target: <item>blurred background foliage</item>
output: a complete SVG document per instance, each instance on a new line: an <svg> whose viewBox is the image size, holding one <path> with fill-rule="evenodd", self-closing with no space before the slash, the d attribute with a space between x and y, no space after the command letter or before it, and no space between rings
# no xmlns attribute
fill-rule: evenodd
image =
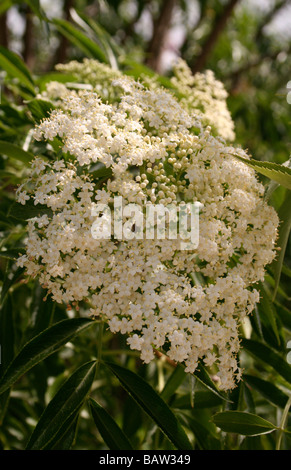
<svg viewBox="0 0 291 470"><path fill-rule="evenodd" d="M47 156L49 151L44 144L32 142L29 131L49 110L36 97L50 79L74 81L74 77L63 77L54 70L55 64L92 57L118 67L135 76L156 72L165 78L171 76L172 63L178 57L184 57L194 73L209 69L223 82L229 94L228 105L235 124L237 138L235 143L248 150L254 159L282 164L290 158L290 105L287 101L288 83L291 79L291 0L106 0L22 1L0 0L0 57L1 103L0 107L1 247L0 263L2 288L1 299L0 336L2 362L0 372L3 378L8 365L20 350L23 363L14 365L15 374L0 397L0 446L4 449L23 449L27 446L36 448L87 449L128 448L129 442L134 449L162 449L183 448L189 440L193 449L291 449L291 421L288 416L291 387L291 366L287 363L288 342L291 336L291 299L290 191L281 186L272 187L271 202L279 212L284 228L280 241L285 257L280 267L280 284L274 299L274 287L279 278L277 267L271 266L261 287L262 300L247 324L242 328L243 346L241 364L245 370L244 380L230 395L224 397L215 389L215 371L210 371L211 381L206 371L190 378L158 352L156 362L146 366L142 364L135 353L129 350L124 337L112 334L95 321L60 348L44 335L47 352L40 352L34 344L23 350L25 344L57 323L75 317L87 315L85 310L71 311L64 306L54 305L35 281L24 282L23 271L15 266L14 259L21 250L25 229L25 218L31 215L13 204L16 186L21 182L27 165L34 154ZM99 405L70 395L64 384L69 376L77 387L81 385ZM63 431L59 412L53 399L60 391L71 405ZM179 439L168 434L165 428L173 418L167 410L183 424L187 436ZM130 371L153 387L144 397L125 372ZM166 424L162 425L153 405L159 394L168 405L163 411ZM93 378L83 364L101 357L104 361L97 364L97 372ZM226 411L244 412L248 420L245 426L241 414L237 425L232 419L232 414L224 415ZM57 429L47 428L45 417L57 419ZM34 357L36 361L26 368L22 365ZM116 371L112 364L118 364L126 369ZM160 80L167 85L166 78Z"/></svg>

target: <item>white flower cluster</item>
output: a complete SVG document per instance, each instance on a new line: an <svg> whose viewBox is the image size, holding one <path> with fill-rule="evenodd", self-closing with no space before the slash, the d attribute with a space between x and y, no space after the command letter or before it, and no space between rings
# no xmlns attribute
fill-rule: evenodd
<svg viewBox="0 0 291 470"><path fill-rule="evenodd" d="M51 141L56 137L62 141L62 157L52 163L36 158L31 169L31 176L25 187L19 188L19 201L24 205L28 198L47 207L46 214L29 220L25 255L19 258L18 265L26 267L28 276L37 277L55 301L75 304L79 302L87 303L92 315L98 316L107 322L111 331L128 335L130 348L140 351L141 359L147 363L154 358L154 350L162 348L171 359L185 364L187 372L193 373L201 360L206 366L212 366L220 379L220 389L232 389L241 374L236 357L239 350L239 326L246 315L252 311L260 296L252 285L263 279L265 266L274 259L278 220L276 213L263 199L264 189L256 178L254 171L232 157L233 152L249 158L242 150L229 147L213 136L209 127L204 127L189 103L189 109L169 92L161 88L150 89L126 77L117 77L110 87L122 90L116 102L109 104L94 91L63 91L59 107L35 129L35 139ZM91 234L92 210L96 201L111 205L114 197L121 195L125 204L134 203L144 208L150 204L177 204L182 202L201 202L199 247L194 250L179 250L179 240L169 239L94 239Z"/></svg>
<svg viewBox="0 0 291 470"><path fill-rule="evenodd" d="M226 100L228 95L222 83L216 79L212 71L208 70L204 73L197 73L193 76L187 64L181 59L174 65L174 75L171 80L176 90L182 97L180 101L183 104L189 109L199 114L204 122L208 123L216 133L226 140L231 141L235 140L234 125L230 113L227 107Z"/></svg>
<svg viewBox="0 0 291 470"><path fill-rule="evenodd" d="M204 125L210 125L212 129L216 134L227 141L232 141L235 139L234 126L226 101L228 95L222 83L216 79L212 71L208 70L204 73L197 73L193 76L186 62L179 58L173 67L173 76L171 79L171 92L179 97L180 104L185 107L190 113L193 112L199 116ZM109 67L104 64L92 59L84 59L82 63L77 61L72 61L66 64L59 64L56 66L57 70L73 75L80 83L91 85L98 94L100 96L110 102L117 100L120 95L120 89L113 85L115 80L122 77L122 73ZM158 76L154 75L150 77L142 73L139 79L146 87L153 90L157 90L160 86ZM65 92L63 84L51 84L49 94L51 98L55 98L54 87L59 88L59 96Z"/></svg>

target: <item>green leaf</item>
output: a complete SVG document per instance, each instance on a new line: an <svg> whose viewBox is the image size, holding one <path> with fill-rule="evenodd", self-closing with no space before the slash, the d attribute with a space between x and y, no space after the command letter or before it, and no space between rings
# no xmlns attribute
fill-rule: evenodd
<svg viewBox="0 0 291 470"><path fill-rule="evenodd" d="M99 60L104 63L108 63L106 55L98 45L98 44L89 38L82 32L74 26L69 22L65 20L61 19L54 19L53 22L56 26L59 32L65 36L70 42L76 46L85 53L85 55Z"/></svg>
<svg viewBox="0 0 291 470"><path fill-rule="evenodd" d="M166 401L174 394L176 390L181 384L185 378L186 374L183 367L179 365L177 365L165 385L160 395L162 399Z"/></svg>
<svg viewBox="0 0 291 470"><path fill-rule="evenodd" d="M108 62L113 69L118 69L117 57L122 55L122 49L117 45L108 32L91 18L84 15L81 11L77 11L72 8L71 13L72 17L77 24L88 34L92 37L96 36L102 46L103 49L107 56Z"/></svg>
<svg viewBox="0 0 291 470"><path fill-rule="evenodd" d="M252 436L270 433L277 429L272 423L254 414L249 413L245 412L235 411L224 411L226 412L221 412L214 415L213 420L217 427L219 427L222 431L226 432L235 433L248 436Z"/></svg>
<svg viewBox="0 0 291 470"><path fill-rule="evenodd" d="M222 399L218 396L207 390L208 391L196 391L195 393L194 410L198 409L209 408L218 406L222 405ZM190 393L184 395L178 396L171 404L171 408L188 409L192 409L191 402L191 398Z"/></svg>
<svg viewBox="0 0 291 470"><path fill-rule="evenodd" d="M34 366L58 350L74 337L93 324L94 321L84 318L74 318L60 321L33 338L22 348L18 354L10 364L0 382L0 393L4 392L9 388L24 374Z"/></svg>
<svg viewBox="0 0 291 470"><path fill-rule="evenodd" d="M241 344L243 348L252 354L252 355L265 363L270 366L288 382L291 383L291 366L287 363L285 358L282 357L268 346L260 342L255 341L250 339L242 338Z"/></svg>
<svg viewBox="0 0 291 470"><path fill-rule="evenodd" d="M122 385L141 407L154 421L171 442L180 450L191 450L192 446L184 430L176 417L168 406L146 381L133 372L113 363L105 362L106 365L119 380Z"/></svg>
<svg viewBox="0 0 291 470"><path fill-rule="evenodd" d="M291 168L277 163L261 161L253 160L249 160L242 157L236 154L230 154L235 158L239 160L255 170L261 174L275 181L288 189L291 189Z"/></svg>
<svg viewBox="0 0 291 470"><path fill-rule="evenodd" d="M12 300L10 296L7 296L6 300L3 304L0 310L0 340L1 350L0 373L0 377L4 375L5 370L12 359L14 355L15 343L15 336L14 313ZM10 392L9 388L5 393L0 396L0 424L1 426L4 418L8 403Z"/></svg>
<svg viewBox="0 0 291 470"><path fill-rule="evenodd" d="M194 434L195 437L195 441L201 450L220 450L221 446L218 437L219 437L216 431L216 428L214 424L211 420L211 416L207 410L200 410L197 412L192 413L191 417L187 417L188 425Z"/></svg>
<svg viewBox="0 0 291 470"><path fill-rule="evenodd" d="M52 218L53 212L50 208L45 205L37 204L35 206L32 200L28 200L25 205L15 202L12 204L8 212L8 215L17 219L22 220L27 220L34 217L40 217L45 214Z"/></svg>
<svg viewBox="0 0 291 470"><path fill-rule="evenodd" d="M70 422L66 423L67 424L67 428L65 432L57 441L52 447L51 449L54 450L70 450L75 441L77 430L79 413L79 409L75 414L72 415L71 425Z"/></svg>
<svg viewBox="0 0 291 470"><path fill-rule="evenodd" d="M55 107L51 102L44 100L39 99L35 99L28 102L27 106L31 113L34 120L38 123L43 119L48 118L51 112L51 111L55 109Z"/></svg>
<svg viewBox="0 0 291 470"><path fill-rule="evenodd" d="M291 191L287 191L283 202L281 206L278 211L278 216L281 223L279 227L279 234L277 242L277 245L280 249L279 253L276 259L272 262L271 269L273 270L274 274L275 285L273 295L273 301L277 294L279 286L282 268L285 256L286 249L289 238L291 227Z"/></svg>
<svg viewBox="0 0 291 470"><path fill-rule="evenodd" d="M48 19L46 15L44 10L42 9L40 0L26 0L26 1L34 13L36 15L37 15L40 20L48 21Z"/></svg>
<svg viewBox="0 0 291 470"><path fill-rule="evenodd" d="M86 397L90 390L95 376L96 366L96 360L85 364L78 368L62 386L48 405L36 426L30 438L26 448L30 450L50 449L56 445L65 434L76 418L76 416L83 404Z"/></svg>
<svg viewBox="0 0 291 470"><path fill-rule="evenodd" d="M2 287L0 302L1 303L3 302L10 288L20 280L24 271L24 268L18 267L10 279L9 272L6 273ZM8 270L8 265L7 268Z"/></svg>
<svg viewBox="0 0 291 470"><path fill-rule="evenodd" d="M97 428L99 431L104 441L107 445L110 450L132 450L132 447L129 441L123 432L112 418L102 406L98 404L95 400L91 399L90 398L89 402L91 413Z"/></svg>
<svg viewBox="0 0 291 470"><path fill-rule="evenodd" d="M220 398L226 401L230 402L230 401L224 394L219 391L211 379L208 373L202 364L199 364L198 368L195 371L193 375L207 388Z"/></svg>
<svg viewBox="0 0 291 470"><path fill-rule="evenodd" d="M260 301L259 305L258 306L259 312L262 312L263 314L267 319L276 337L278 344L280 344L280 340L279 333L276 320L276 311L267 291L266 290L263 284L264 283L259 283Z"/></svg>
<svg viewBox="0 0 291 470"><path fill-rule="evenodd" d="M18 248L16 248L0 251L0 258L4 258L12 260L16 260L19 256L19 255L24 254L25 250L24 248L20 247Z"/></svg>
<svg viewBox="0 0 291 470"><path fill-rule="evenodd" d="M272 179L266 188L265 195L266 196L264 196L266 200L269 200L273 192L280 186L279 183L273 180ZM291 168L291 158L290 158L281 165Z"/></svg>
<svg viewBox="0 0 291 470"><path fill-rule="evenodd" d="M33 95L35 95L35 89L34 82L31 76L29 71L24 63L18 55L2 46L0 46L0 66L11 76L18 79L21 85L24 85L29 91Z"/></svg>
<svg viewBox="0 0 291 470"><path fill-rule="evenodd" d="M90 168L89 173L90 177L94 179L99 179L108 178L112 176L112 170L111 168L107 168L104 164L100 163L97 163Z"/></svg>
<svg viewBox="0 0 291 470"><path fill-rule="evenodd" d="M14 330L15 332L14 323L14 314L12 300L10 296L7 296L6 300L1 307L0 312L0 337L1 353L0 372L0 376L4 376L5 369L7 369L8 365L12 360L14 356Z"/></svg>
<svg viewBox="0 0 291 470"><path fill-rule="evenodd" d="M6 11L13 5L13 1L11 0L2 0L0 7L0 15L2 15Z"/></svg>
<svg viewBox="0 0 291 470"><path fill-rule="evenodd" d="M288 396L272 383L272 382L264 380L258 377L247 374L244 374L243 379L250 387L254 389L270 402L279 407L284 408L288 400Z"/></svg>
<svg viewBox="0 0 291 470"><path fill-rule="evenodd" d="M9 142L4 141L0 141L0 154L5 155L9 157L20 161L27 165L36 157L31 153L29 152L24 150L16 145Z"/></svg>
<svg viewBox="0 0 291 470"><path fill-rule="evenodd" d="M278 316L280 319L285 328L291 331L291 311L288 309L283 305L277 302L276 303L276 308Z"/></svg>

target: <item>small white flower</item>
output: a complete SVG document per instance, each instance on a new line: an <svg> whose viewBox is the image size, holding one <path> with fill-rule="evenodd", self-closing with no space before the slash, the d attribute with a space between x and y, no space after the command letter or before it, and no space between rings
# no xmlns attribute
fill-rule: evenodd
<svg viewBox="0 0 291 470"><path fill-rule="evenodd" d="M30 198L25 191L23 191L19 193L17 197L17 200L20 204L25 205L27 200L31 199Z"/></svg>

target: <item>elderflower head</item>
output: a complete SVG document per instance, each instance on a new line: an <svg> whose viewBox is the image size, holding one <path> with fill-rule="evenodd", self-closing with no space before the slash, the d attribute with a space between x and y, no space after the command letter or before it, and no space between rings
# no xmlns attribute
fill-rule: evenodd
<svg viewBox="0 0 291 470"><path fill-rule="evenodd" d="M111 331L126 334L130 348L139 351L142 360L147 363L153 359L155 349L162 348L171 360L185 364L186 372L193 373L201 360L207 366L214 367L222 389L232 389L241 373L236 358L239 348L239 326L246 315L252 311L259 296L253 284L263 279L265 266L273 260L278 221L275 211L263 200L264 190L253 170L231 156L236 152L248 159L244 151L228 146L212 134L210 127L205 127L200 110L195 113L193 100L188 108L171 93L160 87L151 88L115 72L109 86L119 97L109 103L98 91L69 90L57 98L59 105L35 129L35 139L49 141L58 136L65 158L44 163L38 158L32 165L26 193L22 187L19 199L22 204L30 197L35 203L47 206L46 216L29 219L25 255L19 259L19 265L26 267L28 276L38 277L56 302L88 302L88 311L106 321ZM112 208L115 197L122 198L124 205L139 204L141 214L154 204L178 206L181 202L200 202L199 243L194 249L181 250L179 238L139 237L130 224L126 226L128 237L92 238L92 225L96 222L94 212L96 201ZM120 211L119 218L128 223L128 216ZM102 223L110 216L106 213Z"/></svg>

